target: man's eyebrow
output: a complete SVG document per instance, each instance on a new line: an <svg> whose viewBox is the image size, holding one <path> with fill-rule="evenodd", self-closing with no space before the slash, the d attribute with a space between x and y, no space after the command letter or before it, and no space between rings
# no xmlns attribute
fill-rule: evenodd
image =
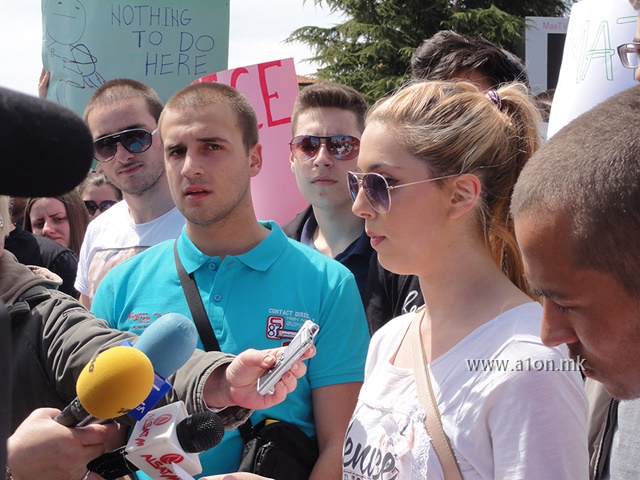
<svg viewBox="0 0 640 480"><path fill-rule="evenodd" d="M143 125L140 123L135 123L119 130L118 131L107 134L103 134L98 136L94 139L94 141L100 139L104 137L115 135L121 132L129 130L140 129L144 129Z"/></svg>
<svg viewBox="0 0 640 480"><path fill-rule="evenodd" d="M206 143L213 142L211 143L227 142L226 138L220 137L201 137L196 139L199 142Z"/></svg>
<svg viewBox="0 0 640 480"><path fill-rule="evenodd" d="M530 283L530 287L536 294L546 298L558 300L566 300L567 296L562 293L552 289L539 287L534 284Z"/></svg>

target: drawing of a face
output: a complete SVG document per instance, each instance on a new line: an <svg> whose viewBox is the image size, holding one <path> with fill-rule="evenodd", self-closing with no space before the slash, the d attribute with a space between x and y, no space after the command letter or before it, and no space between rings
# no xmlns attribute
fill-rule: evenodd
<svg viewBox="0 0 640 480"><path fill-rule="evenodd" d="M49 13L44 17L50 19L45 26L48 35L56 42L68 45L72 45L78 42L83 35L86 23L86 12L82 3L77 0L50 0L45 7Z"/></svg>

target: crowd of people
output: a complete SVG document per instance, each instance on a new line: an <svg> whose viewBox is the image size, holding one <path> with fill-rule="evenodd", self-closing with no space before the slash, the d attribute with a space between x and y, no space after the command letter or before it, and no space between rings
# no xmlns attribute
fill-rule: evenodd
<svg viewBox="0 0 640 480"><path fill-rule="evenodd" d="M417 48L411 61L412 81L369 106L359 92L345 85L322 81L300 89L293 111L289 161L299 189L310 205L284 226L255 216L250 180L261 172L263 159L256 114L246 97L230 86L204 82L184 87L163 104L152 87L131 79L108 80L94 92L82 117L93 139L94 169L76 189L56 196L0 197L0 297L8 310L12 340L7 478L96 479L86 463L124 444L129 424L115 422L70 429L52 420L75 397L78 374L96 353L127 340L133 342L157 319L172 311L193 319L199 334L197 351L171 378L174 388L162 402L184 401L189 412L218 411L227 430L221 444L199 455L207 479L261 479L255 472L241 472L247 428L282 421L316 445L308 479L628 479L640 474L639 442L633 427L640 415L640 375L635 363L640 357L640 158L640 145L629 133L640 120L640 86L620 92L571 122L547 141L541 131L545 106L531 92L524 66L517 57L485 39L442 30ZM307 319L320 326L314 345L278 384L273 395L258 395L255 384ZM638 67L638 40L618 48L624 67Z"/></svg>

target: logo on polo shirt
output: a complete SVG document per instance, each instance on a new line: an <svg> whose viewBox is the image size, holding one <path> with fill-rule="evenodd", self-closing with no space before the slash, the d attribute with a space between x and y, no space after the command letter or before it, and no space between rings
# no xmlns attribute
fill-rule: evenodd
<svg viewBox="0 0 640 480"><path fill-rule="evenodd" d="M307 312L299 312L292 310L282 310L272 308L268 310L271 315L267 316L266 325L266 338L273 340L285 340L284 346L293 338L306 320L311 318Z"/></svg>

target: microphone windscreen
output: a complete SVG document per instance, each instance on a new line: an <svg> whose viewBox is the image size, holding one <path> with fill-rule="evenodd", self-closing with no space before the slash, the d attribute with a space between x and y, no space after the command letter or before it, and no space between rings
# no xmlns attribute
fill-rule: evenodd
<svg viewBox="0 0 640 480"><path fill-rule="evenodd" d="M61 195L73 189L85 178L91 166L93 155L93 140L89 130L82 119L72 111L54 103L0 87L0 144L3 148L2 161L2 175L0 175L0 194L25 197Z"/></svg>
<svg viewBox="0 0 640 480"><path fill-rule="evenodd" d="M200 453L215 447L222 439L224 435L224 427L221 419L216 413L209 411L203 411L190 416L182 420L176 427L176 434L181 447L185 451L189 453Z"/></svg>
<svg viewBox="0 0 640 480"><path fill-rule="evenodd" d="M139 405L147 396L153 387L154 377L153 367L149 359L141 352L134 348L126 346L117 346L99 353L81 372L77 381L76 388L79 401L86 411L92 416L99 419L108 419L117 417L126 413Z"/></svg>
<svg viewBox="0 0 640 480"><path fill-rule="evenodd" d="M155 372L165 379L179 369L192 355L197 346L198 336L197 330L193 322L183 315L175 313L168 313L157 319L146 328L134 345L135 348L143 352L150 360L153 365Z"/></svg>

